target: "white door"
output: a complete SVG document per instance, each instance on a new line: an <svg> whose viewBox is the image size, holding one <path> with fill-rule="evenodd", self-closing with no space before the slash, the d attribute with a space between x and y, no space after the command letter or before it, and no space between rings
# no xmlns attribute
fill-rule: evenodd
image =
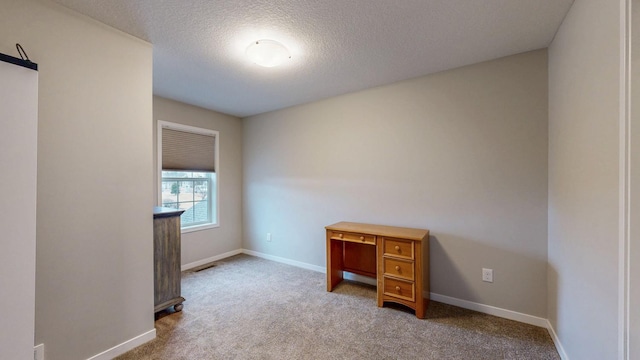
<svg viewBox="0 0 640 360"><path fill-rule="evenodd" d="M10 57L0 54L0 291L3 309L0 321L0 359L33 359L34 341L35 296L36 216L37 123L38 105L38 71L12 63Z"/></svg>

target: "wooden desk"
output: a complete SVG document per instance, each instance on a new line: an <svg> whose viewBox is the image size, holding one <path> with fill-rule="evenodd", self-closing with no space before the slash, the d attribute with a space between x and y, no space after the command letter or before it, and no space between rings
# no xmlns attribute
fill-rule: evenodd
<svg viewBox="0 0 640 360"><path fill-rule="evenodd" d="M417 318L424 318L429 291L429 230L345 222L340 222L326 227L327 268L327 291L331 292L336 285L343 279L343 271L376 278L377 282L377 307L382 307L385 302L395 302L406 306L414 310ZM425 270L425 280L423 284L423 265ZM422 297L426 290L427 298Z"/></svg>

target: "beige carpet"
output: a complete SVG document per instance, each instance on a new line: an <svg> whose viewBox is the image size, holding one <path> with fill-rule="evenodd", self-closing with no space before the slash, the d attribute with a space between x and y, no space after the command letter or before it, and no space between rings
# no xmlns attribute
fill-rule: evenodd
<svg viewBox="0 0 640 360"><path fill-rule="evenodd" d="M117 359L186 359L459 359L560 359L546 329L507 320L435 302L430 303L425 320L416 319L412 311L401 308L377 308L375 287L352 282L343 282L331 293L326 292L326 280L323 274L245 255L239 255L217 262L217 266L200 272L183 274L182 295L187 299L182 312L174 313L170 312L160 313L156 322L157 338L123 355Z"/></svg>

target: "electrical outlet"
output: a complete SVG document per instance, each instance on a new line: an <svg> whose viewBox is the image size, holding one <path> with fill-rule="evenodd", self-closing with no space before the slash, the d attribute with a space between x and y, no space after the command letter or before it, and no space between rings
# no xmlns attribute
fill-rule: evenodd
<svg viewBox="0 0 640 360"><path fill-rule="evenodd" d="M34 360L44 360L44 344L40 344L36 346L34 348Z"/></svg>
<svg viewBox="0 0 640 360"><path fill-rule="evenodd" d="M266 237L267 242L271 242L272 240L272 238L271 233L267 233L267 239Z"/></svg>
<svg viewBox="0 0 640 360"><path fill-rule="evenodd" d="M482 268L482 279L484 282L488 282L492 283L493 281L493 269Z"/></svg>

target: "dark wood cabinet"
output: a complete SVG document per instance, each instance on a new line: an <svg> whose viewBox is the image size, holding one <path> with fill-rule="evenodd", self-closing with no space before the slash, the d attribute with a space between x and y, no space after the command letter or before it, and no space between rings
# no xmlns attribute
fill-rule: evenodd
<svg viewBox="0 0 640 360"><path fill-rule="evenodd" d="M154 298L155 312L161 311L172 306L177 311L181 311L185 300L181 295L181 233L180 216L185 210L161 207L154 207Z"/></svg>

